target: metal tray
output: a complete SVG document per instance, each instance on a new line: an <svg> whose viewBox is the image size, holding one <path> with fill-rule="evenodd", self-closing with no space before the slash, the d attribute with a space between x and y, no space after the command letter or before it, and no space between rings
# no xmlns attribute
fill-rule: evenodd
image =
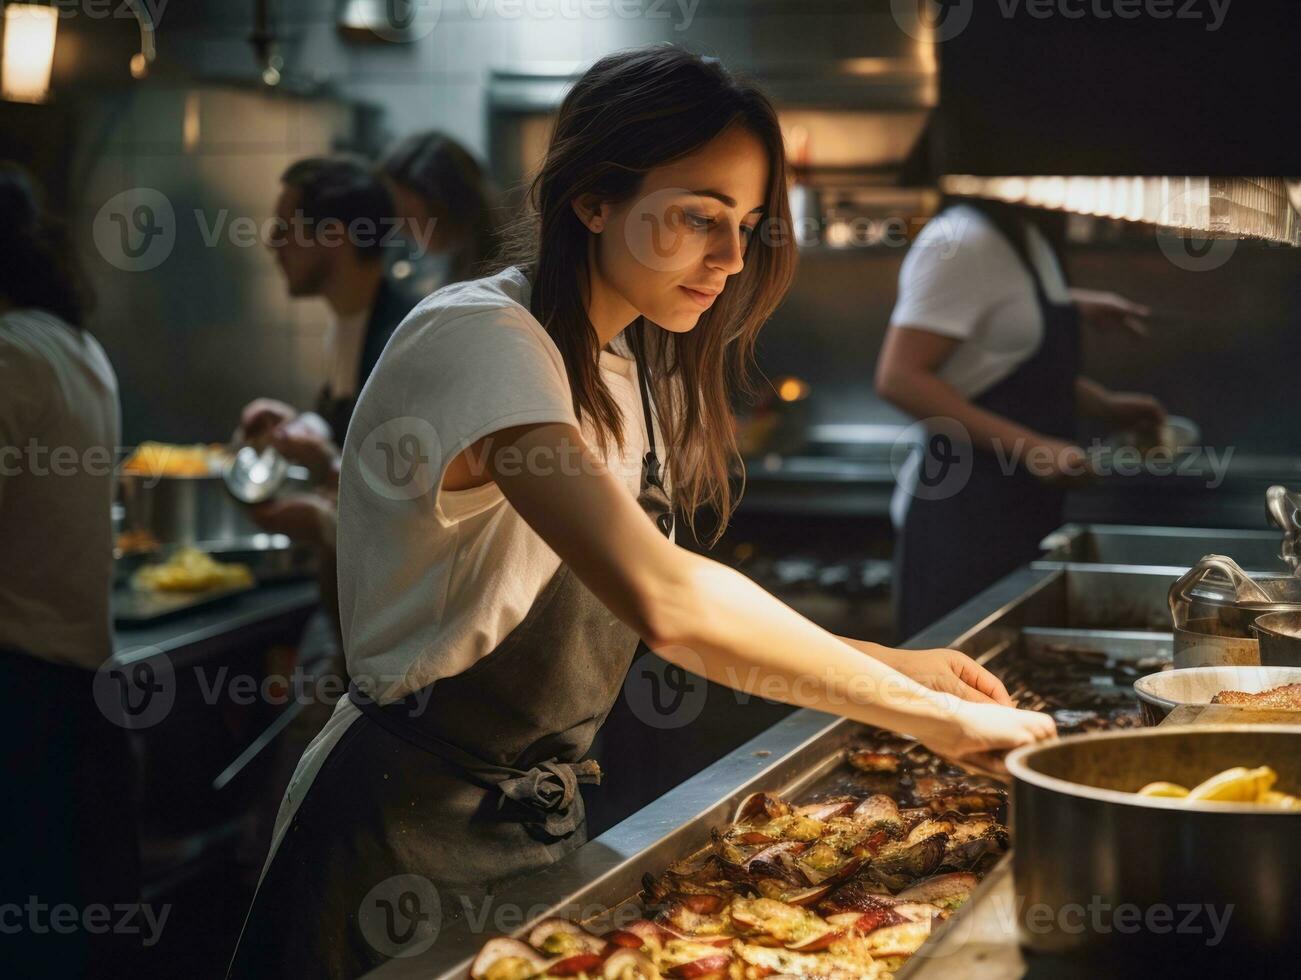
<svg viewBox="0 0 1301 980"><path fill-rule="evenodd" d="M644 873L659 872L677 860L695 854L709 844L711 830L727 823L744 797L761 790L795 798L811 791L844 765L844 748L867 729L856 723L809 711L799 711L557 864L518 883L498 903L527 910L529 923L554 914L581 922L598 931L629 917L628 906L638 904ZM418 956L391 960L365 976L376 979L464 980L475 955L486 941L500 934L519 935L528 925L506 930L474 928L487 909L478 908L445 922L435 943ZM915 976L928 952L943 942L960 916L954 916L937 928L923 949L895 975L902 980ZM1007 855L986 876L968 904L974 904L1009 872Z"/></svg>

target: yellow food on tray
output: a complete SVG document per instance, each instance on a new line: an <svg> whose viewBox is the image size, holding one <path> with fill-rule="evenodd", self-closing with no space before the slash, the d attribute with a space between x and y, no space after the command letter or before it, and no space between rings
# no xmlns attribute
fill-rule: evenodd
<svg viewBox="0 0 1301 980"><path fill-rule="evenodd" d="M1139 796L1186 799L1192 801L1251 803L1283 809L1301 810L1301 801L1293 796L1273 789L1278 777L1276 772L1266 765L1252 769L1235 767L1216 774L1191 789L1169 782L1152 782L1138 791Z"/></svg>
<svg viewBox="0 0 1301 980"><path fill-rule="evenodd" d="M195 592L253 586L254 579L250 569L244 564L218 562L206 553L195 548L187 547L178 550L164 563L144 566L135 573L132 580L135 588L145 590Z"/></svg>
<svg viewBox="0 0 1301 980"><path fill-rule="evenodd" d="M123 473L152 476L197 477L213 475L219 472L225 456L225 448L218 444L178 445L147 441L140 444L122 465Z"/></svg>

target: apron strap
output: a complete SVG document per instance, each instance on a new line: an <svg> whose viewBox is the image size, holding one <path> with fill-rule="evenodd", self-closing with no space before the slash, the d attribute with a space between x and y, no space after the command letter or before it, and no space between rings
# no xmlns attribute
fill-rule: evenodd
<svg viewBox="0 0 1301 980"><path fill-rule="evenodd" d="M644 459L644 472L646 481L661 490L665 490L662 478L661 467L658 457L655 436L655 429L647 376L647 363L645 355L645 321L643 317L630 334L629 343L636 363L640 394L648 443L648 451Z"/></svg>
<svg viewBox="0 0 1301 980"><path fill-rule="evenodd" d="M600 784L602 772L596 760L584 760L574 763L547 760L527 771L486 762L463 749L432 734L414 721L422 706L412 698L383 705L375 701L352 681L349 686L349 698L362 713L393 735L428 752L455 767L468 780L485 789L498 791L497 808L502 810L510 800L525 812L516 818L535 835L544 834L553 838L565 837L578 829L582 810L574 805L579 797L579 784Z"/></svg>

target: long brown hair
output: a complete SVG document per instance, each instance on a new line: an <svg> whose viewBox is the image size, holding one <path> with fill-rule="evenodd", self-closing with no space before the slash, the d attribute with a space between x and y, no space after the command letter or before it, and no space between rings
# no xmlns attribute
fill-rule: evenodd
<svg viewBox="0 0 1301 980"><path fill-rule="evenodd" d="M734 78L721 64L672 45L658 45L607 55L586 72L563 100L546 158L528 193L529 213L505 254L506 260L527 267L532 285L530 309L557 345L565 362L578 416L590 420L604 449L611 438L622 444L622 415L599 373L599 340L586 312L580 283L587 278L589 232L574 213L571 201L589 193L616 204L636 195L647 172L693 153L733 124L741 124L760 140L768 156L769 178L761 223L746 250L744 269L729 279L726 289L689 332L648 331L648 371L666 445L666 462L676 501L693 527L696 509L710 505L721 517L714 538L720 535L735 504L729 469L738 456L731 409L731 393L749 388L756 335L790 288L796 261L787 195L784 145L775 109L759 88Z"/></svg>
<svg viewBox="0 0 1301 980"><path fill-rule="evenodd" d="M500 242L496 192L492 182L472 154L448 135L439 131L427 131L409 135L389 151L377 168L381 174L419 194L426 202L432 214L442 222L451 242L451 282L471 278L485 264L493 261Z"/></svg>

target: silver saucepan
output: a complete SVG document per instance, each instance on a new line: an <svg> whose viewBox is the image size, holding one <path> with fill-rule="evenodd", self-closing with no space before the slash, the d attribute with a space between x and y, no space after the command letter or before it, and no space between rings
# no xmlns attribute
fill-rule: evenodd
<svg viewBox="0 0 1301 980"><path fill-rule="evenodd" d="M1301 793L1301 726L1231 726L1138 729L1088 734L1017 749L1006 761L1013 779L1014 872L1019 933L1030 958L1097 976L1143 972L1151 976L1202 975L1225 968L1228 976L1275 975L1280 963L1296 963L1301 947L1296 909L1301 908L1301 812L1236 803L1198 803L1133 795L1149 782L1168 781L1191 787L1224 769L1267 765L1278 771L1278 789Z"/></svg>

